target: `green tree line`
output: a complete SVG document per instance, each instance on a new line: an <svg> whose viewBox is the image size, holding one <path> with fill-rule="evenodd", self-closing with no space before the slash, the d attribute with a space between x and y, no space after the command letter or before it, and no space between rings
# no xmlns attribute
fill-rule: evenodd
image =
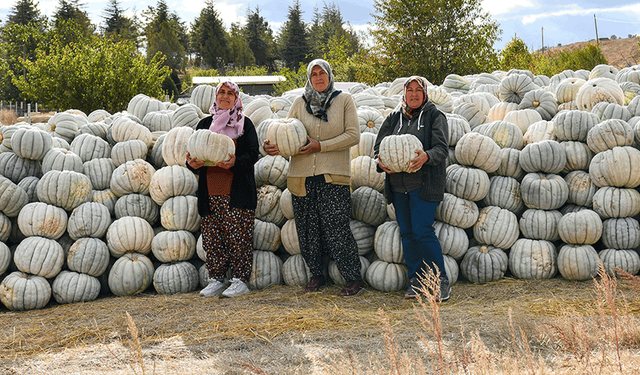
<svg viewBox="0 0 640 375"><path fill-rule="evenodd" d="M191 84L190 77L197 75L281 74L288 80L277 87L278 92L302 86L306 79L305 65L312 59L323 58L332 63L336 80L362 82L373 84L415 74L423 75L436 85L450 73L463 75L519 68L550 76L565 69L589 69L605 60L597 46L587 46L584 52L555 55L531 53L521 40L513 39L502 52L493 48L501 33L498 23L482 10L479 0L374 0L374 21L368 33L359 34L343 18L338 4L325 2L314 9L310 22L305 22L300 0L291 0L283 26L275 33L259 8L247 8L246 21L225 26L214 0L207 0L199 15L188 25L162 0L133 15L117 0L110 0L102 12L99 26L91 23L83 3L78 0L59 0L51 19L43 16L35 0L18 0L12 7L6 20L0 24L0 98L6 100L34 100L55 109L95 107L115 111L123 109L123 104L135 93L175 98Z"/></svg>

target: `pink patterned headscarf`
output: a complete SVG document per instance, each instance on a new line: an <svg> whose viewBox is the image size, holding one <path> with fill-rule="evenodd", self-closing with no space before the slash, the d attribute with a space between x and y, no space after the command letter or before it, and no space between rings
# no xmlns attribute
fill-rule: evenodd
<svg viewBox="0 0 640 375"><path fill-rule="evenodd" d="M226 81L218 84L215 91L216 98L210 109L210 113L213 117L212 123L209 129L213 132L226 135L233 139L237 138L243 134L244 122L245 117L242 110L243 108L242 102L239 95L239 87L234 83L230 81ZM224 110L219 107L217 103L217 97L219 90L225 85L236 93L236 100L232 108Z"/></svg>

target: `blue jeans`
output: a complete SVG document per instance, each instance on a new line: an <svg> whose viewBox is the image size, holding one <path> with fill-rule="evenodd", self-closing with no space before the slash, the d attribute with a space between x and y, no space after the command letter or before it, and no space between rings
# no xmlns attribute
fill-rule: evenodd
<svg viewBox="0 0 640 375"><path fill-rule="evenodd" d="M446 277L442 249L433 227L435 212L439 202L428 202L419 197L420 189L415 189L407 193L394 192L394 206L398 223L400 228L404 256L407 264L409 278L417 277L422 272L428 272L432 265L437 266L442 277Z"/></svg>

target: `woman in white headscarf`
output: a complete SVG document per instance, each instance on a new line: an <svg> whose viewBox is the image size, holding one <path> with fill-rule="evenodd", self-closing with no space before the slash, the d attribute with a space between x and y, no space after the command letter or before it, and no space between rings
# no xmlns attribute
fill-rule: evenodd
<svg viewBox="0 0 640 375"><path fill-rule="evenodd" d="M427 80L419 76L413 76L408 78L404 85L404 91L400 106L387 116L378 133L373 151L378 159L378 170L386 172L385 181L385 196L388 203L393 203L402 239L403 251L407 266L410 283L404 298L415 298L420 287L419 276L429 272L436 272L435 267L440 271L440 289L436 294L440 302L449 299L450 285L445 271L442 250L433 226L435 211L444 194L446 171L445 161L448 154L448 141L449 137L447 119L427 97ZM412 134L422 142L423 150L416 150L410 166L414 173L394 173L379 160L379 147L383 138L393 134Z"/></svg>
<svg viewBox="0 0 640 375"><path fill-rule="evenodd" d="M215 100L210 110L211 116L202 119L198 124L196 129L208 129L213 132L226 135L233 139L236 146L235 154L230 154L230 161L220 162L212 167L205 167L204 162L191 157L187 153L187 166L199 175L198 198L198 210L201 217L201 230L206 259L206 265L209 275L209 284L199 293L204 296L220 295L227 297L233 297L249 293L247 283L251 275L255 210L257 203L257 195L254 178L254 165L259 156L259 145L254 125L249 118L244 116L238 87L235 83L228 81L217 85ZM225 279L229 268L232 276L230 280Z"/></svg>
<svg viewBox="0 0 640 375"><path fill-rule="evenodd" d="M311 277L305 288L305 292L316 292L326 284L324 258L327 254L334 260L346 282L345 286L339 293L343 296L357 295L365 290L361 275L361 266L357 251L357 245L350 228L351 203L350 198L350 147L357 144L360 136L356 105L351 95L335 89L331 67L325 60L317 59L308 64L307 71L308 78L303 96L296 99L290 109L288 116L299 119L304 125L308 134L308 143L300 149L299 153L291 157L287 185L292 195L294 215L301 252L311 272ZM263 147L270 156L279 154L277 145L266 142Z"/></svg>

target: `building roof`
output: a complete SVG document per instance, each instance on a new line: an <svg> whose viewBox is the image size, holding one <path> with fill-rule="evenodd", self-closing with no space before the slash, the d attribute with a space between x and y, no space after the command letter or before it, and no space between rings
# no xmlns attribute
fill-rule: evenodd
<svg viewBox="0 0 640 375"><path fill-rule="evenodd" d="M224 76L202 77L197 76L193 77L192 81L194 85L206 84L217 84L221 82L228 81L234 82L238 85L264 85L273 84L286 81L286 78L283 76Z"/></svg>

